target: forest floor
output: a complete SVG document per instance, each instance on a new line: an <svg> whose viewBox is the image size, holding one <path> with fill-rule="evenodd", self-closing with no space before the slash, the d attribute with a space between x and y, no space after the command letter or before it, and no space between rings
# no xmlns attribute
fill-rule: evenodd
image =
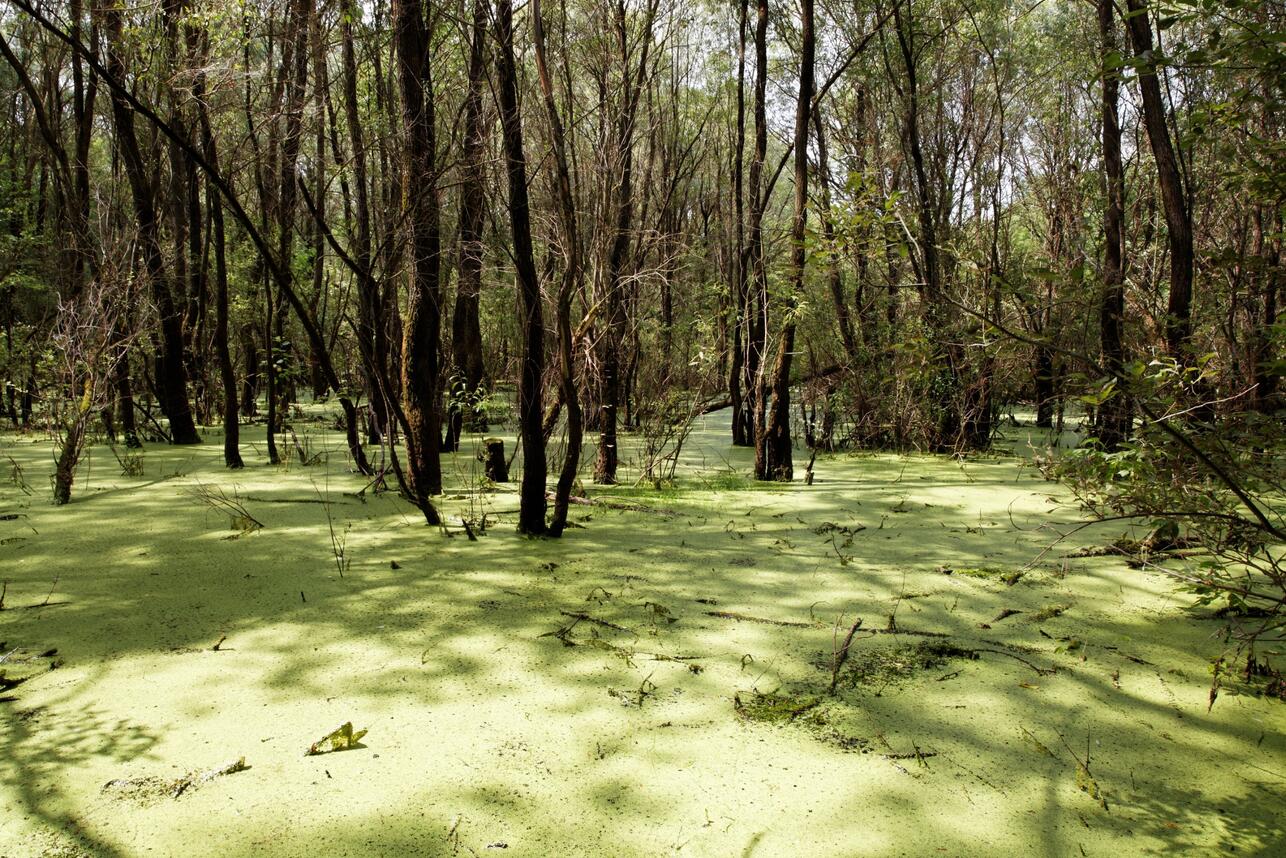
<svg viewBox="0 0 1286 858"><path fill-rule="evenodd" d="M472 451L444 458L452 538L424 525L410 506L347 472L340 435L316 423L305 437L328 462L224 471L217 428L195 449L148 445L138 476L124 477L106 447L93 447L69 507L50 506L51 441L8 433L1 438L0 579L7 583L0 618L0 672L24 681L0 694L0 855L329 856L350 855L751 856L1286 854L1286 704L1227 688L1206 711L1220 621L1191 609L1172 581L1111 556L1068 556L1120 537L1120 525L1095 527L1054 544L1078 515L1063 487L1044 480L1030 458L1048 439L1031 428L1010 427L997 455L962 462L919 455L819 456L814 485L764 486L749 481L750 452L729 447L726 412L705 418L690 440L675 487L587 489L598 504L572 508L576 525L561 541L531 541L514 534L515 487L478 495ZM350 750L304 753L343 722L370 731ZM857 617L863 620L831 695L834 652ZM207 505L220 492L237 499L261 527ZM489 529L470 542L458 518L488 511ZM248 461L262 461L262 427L246 427Z"/></svg>

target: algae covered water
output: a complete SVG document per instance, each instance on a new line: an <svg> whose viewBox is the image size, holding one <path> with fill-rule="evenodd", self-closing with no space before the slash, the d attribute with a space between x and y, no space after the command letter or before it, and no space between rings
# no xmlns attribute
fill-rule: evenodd
<svg viewBox="0 0 1286 858"><path fill-rule="evenodd" d="M470 439L445 462L447 531L426 527L408 504L347 471L342 437L318 423L305 439L315 462L224 471L215 429L195 448L150 447L128 477L104 447L90 448L69 507L49 505L50 442L7 435L2 452L15 474L0 490L4 594L0 639L6 685L0 711L0 855L1034 855L1283 854L1286 828L1277 810L1286 798L1286 710L1279 701L1227 688L1209 711L1210 660L1220 652L1219 620L1203 614L1164 575L1130 568L1121 556L1074 556L1121 535L1108 524L1056 541L1078 515L1061 486L1044 480L1025 453L1048 439L1011 426L1004 454L965 460L887 454L818 456L812 485L751 482L748 452L728 447L726 415L713 414L692 434L673 484L588 490L561 542L518 537L514 484L483 485Z"/></svg>

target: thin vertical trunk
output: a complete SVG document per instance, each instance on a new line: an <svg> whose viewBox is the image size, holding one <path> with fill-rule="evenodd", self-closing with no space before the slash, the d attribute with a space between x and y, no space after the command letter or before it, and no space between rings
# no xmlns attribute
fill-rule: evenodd
<svg viewBox="0 0 1286 858"><path fill-rule="evenodd" d="M468 415L458 401L452 407L447 435L447 449L458 449L460 436L465 424L472 430L485 431L487 427L485 412L477 401L481 393L484 371L480 317L480 298L483 261L483 233L486 217L485 183L486 132L482 103L486 66L486 4L474 1L464 129L464 162L460 198L460 255L457 291L452 321L452 343L456 377L452 398L466 402Z"/></svg>
<svg viewBox="0 0 1286 858"><path fill-rule="evenodd" d="M1131 420L1129 392L1124 385L1125 356L1122 330L1124 314L1124 206L1125 190L1118 108L1120 79L1117 71L1107 67L1107 60L1116 54L1115 14L1112 0L1098 0L1097 6L1101 56L1103 61L1101 98L1102 140L1106 203L1103 220L1104 239L1103 286L1100 310L1100 334L1102 359L1106 369L1118 381L1114 395L1100 407L1098 414L1098 437L1108 451L1116 450L1129 435Z"/></svg>
<svg viewBox="0 0 1286 858"><path fill-rule="evenodd" d="M316 124L314 158L311 168L316 200L324 200L327 184L326 157L326 99L324 95L330 87L321 29L320 16L315 6L309 16L309 37L313 70L313 103ZM326 246L321 224L314 222L312 252L312 290L310 310L317 319L319 327L325 330L328 305L326 298ZM320 399L328 394L329 386L320 369L320 357L310 343L308 362L310 384L314 399Z"/></svg>
<svg viewBox="0 0 1286 858"><path fill-rule="evenodd" d="M402 379L404 408L409 428L406 444L410 487L418 502L441 491L441 421L439 379L441 309L439 200L436 171L436 139L433 86L430 63L430 33L418 0L394 0L392 11L406 145L403 181L409 213L411 264L402 353Z"/></svg>
<svg viewBox="0 0 1286 858"><path fill-rule="evenodd" d="M823 236L829 249L828 256L827 276L841 341L846 356L851 363L857 359L857 345L848 300L844 290L840 265L840 255L835 246L835 231L831 208L830 174L829 157L824 126L820 111L814 110L811 118L816 133L819 171L818 180L820 195Z"/></svg>
<svg viewBox="0 0 1286 858"><path fill-rule="evenodd" d="M567 431L567 447L556 489L553 516L549 528L550 536L560 536L566 527L570 495L578 470L582 443L583 423L580 395L575 382L574 347L571 319L571 306L573 295L580 287L583 268L578 223L567 155L563 125L557 108L547 64L543 22L539 0L532 0L533 30L538 77L550 126L556 176L556 196L562 235L564 269L558 294L556 327L558 335L561 400L566 409Z"/></svg>
<svg viewBox="0 0 1286 858"><path fill-rule="evenodd" d="M372 277L371 217L366 147L361 122L357 92L358 74L353 32L354 22L360 20L360 12L354 0L344 0L339 21L343 71L343 101L351 154L352 182L355 200L353 243L353 255L357 266L358 312L356 331L363 360L366 389L370 403L370 414L367 425L369 442L377 445L388 427L389 405L383 383L388 374L388 337L379 283Z"/></svg>
<svg viewBox="0 0 1286 858"><path fill-rule="evenodd" d="M620 405L629 399L624 394L628 387L630 363L623 354L629 315L625 286L625 268L630 251L634 203L633 151L637 109L650 49L652 17L656 8L655 0L647 5L637 72L630 68L628 25L624 0L618 0L615 7L615 35L624 81L621 112L616 118L613 154L619 164L614 190L607 196L613 201L614 219L607 260L605 306L606 325L601 341L600 363L602 374L600 436L594 472L594 481L603 485L616 483L619 457L617 433Z"/></svg>
<svg viewBox="0 0 1286 858"><path fill-rule="evenodd" d="M1257 323L1253 333L1255 401L1256 409L1265 414L1274 413L1280 406L1278 391L1280 380L1280 363L1273 351L1275 339L1274 330L1278 323L1279 313L1278 306L1281 283L1281 241L1282 225L1280 212L1268 216L1275 218L1273 230L1278 237L1270 239L1266 234L1263 206L1256 211L1256 255L1262 262L1261 266Z"/></svg>
<svg viewBox="0 0 1286 858"><path fill-rule="evenodd" d="M746 259L750 265L751 277L747 285L743 317L744 339L743 381L744 391L742 440L748 446L756 446L762 427L760 401L763 397L761 363L766 333L767 295L767 278L762 235L764 211L766 203L763 174L767 148L767 125L766 112L768 0L757 0L755 39L756 68L753 92L754 146L749 172L749 192L751 196L750 220L747 233Z"/></svg>
<svg viewBox="0 0 1286 858"><path fill-rule="evenodd" d="M748 307L747 302L746 241L745 237L743 168L745 141L745 53L747 36L748 0L738 0L739 21L736 114L736 129L732 167L735 246L731 255L732 277L729 300L731 312L732 343L729 371L729 387L732 412L732 443L737 446L746 446L752 443L746 436L747 424L743 417L743 375L745 359L743 338Z"/></svg>
<svg viewBox="0 0 1286 858"><path fill-rule="evenodd" d="M188 398L183 356L182 317L175 304L174 295L164 262L160 238L160 226L153 200L153 189L135 130L133 110L122 94L112 90L112 109L121 158L130 185L138 226L140 251L160 320L160 354L157 367L157 390L163 412L170 422L171 441L175 444L200 444ZM113 0L107 0L98 11L105 25L108 73L117 80L128 80L129 72L121 47L123 38L122 13Z"/></svg>
<svg viewBox="0 0 1286 858"><path fill-rule="evenodd" d="M811 102L814 88L815 42L813 0L801 0L801 50L799 89L796 109L794 139L794 209L791 262L792 282L778 343L771 390L771 403L767 408L762 398L768 391L764 389L757 407L767 412L767 418L756 444L756 478L762 480L789 481L793 475L793 446L790 428L790 379L796 328L795 307L803 289L807 257L806 239L808 192L808 140Z"/></svg>
<svg viewBox="0 0 1286 858"><path fill-rule="evenodd" d="M228 338L228 273L226 257L226 240L222 201L217 192L206 185L207 206L212 226L212 237L215 265L215 311L214 346L219 365L223 399L224 451L225 466L231 469L239 469L245 466L239 451L239 415L236 379ZM205 99L205 81L203 72L198 72L194 81L193 95L199 119L203 156L215 171L219 169L218 153ZM194 57L200 57L199 66L204 67L204 56L208 50L208 38L204 31L198 33L193 29L191 36Z"/></svg>
<svg viewBox="0 0 1286 858"><path fill-rule="evenodd" d="M939 219L930 185L922 145L919 117L920 110L918 73L914 42L913 19L904 16L899 6L894 13L898 41L906 76L905 98L906 108L903 132L904 144L910 155L917 207L919 234L919 290L929 336L932 340L932 359L938 375L933 384L938 418L933 441L936 451L944 452L954 448L960 437L960 380L956 349L950 341L943 289L943 273L939 250Z"/></svg>
<svg viewBox="0 0 1286 858"><path fill-rule="evenodd" d="M508 202L524 345L519 382L519 434L524 453L518 531L530 535L543 535L548 531L545 520L547 467L542 423L543 399L541 386L544 367L544 332L540 289L532 245L526 169L513 42L512 0L498 0L495 22L498 47L496 64L499 106L502 125L508 187Z"/></svg>

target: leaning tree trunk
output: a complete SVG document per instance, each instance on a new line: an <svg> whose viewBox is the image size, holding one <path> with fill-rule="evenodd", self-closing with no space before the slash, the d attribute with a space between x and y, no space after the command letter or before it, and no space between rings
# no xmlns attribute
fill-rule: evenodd
<svg viewBox="0 0 1286 858"><path fill-rule="evenodd" d="M1184 364L1190 363L1194 356L1191 347L1192 324L1191 311L1194 265L1192 224L1183 179L1169 130L1160 86L1149 15L1141 0L1127 0L1127 20L1134 54L1139 60L1138 77L1145 124L1157 171L1166 220L1170 255L1170 290L1165 328L1166 345L1170 356Z"/></svg>

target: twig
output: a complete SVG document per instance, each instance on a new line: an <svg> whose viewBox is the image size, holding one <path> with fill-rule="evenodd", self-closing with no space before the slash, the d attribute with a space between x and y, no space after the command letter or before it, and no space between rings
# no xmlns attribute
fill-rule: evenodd
<svg viewBox="0 0 1286 858"><path fill-rule="evenodd" d="M48 606L51 597L60 579L60 573L56 575L50 589L40 607Z"/></svg>
<svg viewBox="0 0 1286 858"><path fill-rule="evenodd" d="M582 612L572 612L564 610L560 610L561 615L581 621L583 621L606 628L625 633L634 633L629 629L624 627Z"/></svg>
<svg viewBox="0 0 1286 858"><path fill-rule="evenodd" d="M712 617L780 626L802 628L812 628L811 624L802 622L770 619L741 614L733 612L715 611L709 611L704 614Z"/></svg>
<svg viewBox="0 0 1286 858"><path fill-rule="evenodd" d="M831 695L835 694L840 671L847 660L854 636L863 624L863 619L859 617L851 626L840 648L836 650L833 657L832 676L829 691Z"/></svg>

